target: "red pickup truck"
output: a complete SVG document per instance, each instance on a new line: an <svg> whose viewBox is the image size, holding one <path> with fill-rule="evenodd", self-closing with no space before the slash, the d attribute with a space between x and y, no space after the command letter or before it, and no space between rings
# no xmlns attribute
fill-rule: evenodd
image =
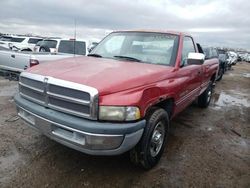
<svg viewBox="0 0 250 188"><path fill-rule="evenodd" d="M210 101L212 92L212 85L215 81L218 69L218 63L216 59L204 61L204 54L198 52L198 48L192 37L187 34L176 32L148 31L118 31L110 34L101 41L87 57L75 57L42 64L31 68L20 74L19 91L15 98L18 115L39 131L54 140L67 146L91 155L117 155L130 151L131 161L147 169L152 168L159 160L163 152L169 132L169 121L190 104L197 99L198 106L207 107Z"/></svg>

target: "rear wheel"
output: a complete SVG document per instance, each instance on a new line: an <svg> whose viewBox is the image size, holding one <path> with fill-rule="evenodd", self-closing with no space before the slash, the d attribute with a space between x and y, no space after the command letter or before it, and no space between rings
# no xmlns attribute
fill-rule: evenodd
<svg viewBox="0 0 250 188"><path fill-rule="evenodd" d="M203 108L209 107L208 106L211 100L212 94L212 82L210 82L209 86L207 88L198 98L198 105Z"/></svg>
<svg viewBox="0 0 250 188"><path fill-rule="evenodd" d="M148 116L146 121L147 121L145 129L142 137L140 141L134 149L130 151L130 158L133 163L137 165L139 165L146 169L149 169L153 167L157 164L161 157L164 150L169 130L169 119L168 115L166 111L160 108L154 108Z"/></svg>
<svg viewBox="0 0 250 188"><path fill-rule="evenodd" d="M220 81L222 78L224 73L224 69L222 68L220 68L218 74L216 81Z"/></svg>

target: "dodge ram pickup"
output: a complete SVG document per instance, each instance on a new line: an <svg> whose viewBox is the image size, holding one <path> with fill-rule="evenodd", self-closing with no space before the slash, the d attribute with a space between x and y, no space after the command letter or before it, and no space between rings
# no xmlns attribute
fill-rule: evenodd
<svg viewBox="0 0 250 188"><path fill-rule="evenodd" d="M129 151L131 161L145 169L149 169L156 165L162 155L168 139L170 120L195 100L200 107L205 107L209 105L212 93L212 85L215 81L218 70L218 60L214 59L204 61L204 54L198 52L198 48L192 37L186 33L162 31L117 31L111 33L100 42L87 57L76 57L54 61L53 63L46 63L35 66L21 73L19 83L19 91L15 98L18 115L32 127L54 140L69 147L91 155L117 155Z"/></svg>

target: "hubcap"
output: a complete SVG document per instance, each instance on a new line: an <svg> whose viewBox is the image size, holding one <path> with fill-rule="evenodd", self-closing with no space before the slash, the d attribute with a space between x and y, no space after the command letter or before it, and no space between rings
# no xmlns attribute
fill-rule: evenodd
<svg viewBox="0 0 250 188"><path fill-rule="evenodd" d="M150 147L150 153L152 157L153 157L157 156L162 147L165 136L165 130L163 122L159 122L155 127L151 138Z"/></svg>

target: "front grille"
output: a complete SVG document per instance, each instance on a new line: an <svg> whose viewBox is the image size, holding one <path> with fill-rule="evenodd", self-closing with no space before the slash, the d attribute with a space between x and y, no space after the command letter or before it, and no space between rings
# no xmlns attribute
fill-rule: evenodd
<svg viewBox="0 0 250 188"><path fill-rule="evenodd" d="M24 72L20 75L19 86L19 91L21 96L27 99L40 104L46 107L53 109L70 114L86 118L93 119L97 119L98 95L98 91L94 88L87 86L71 82L53 78L54 77L46 77L34 74Z"/></svg>

